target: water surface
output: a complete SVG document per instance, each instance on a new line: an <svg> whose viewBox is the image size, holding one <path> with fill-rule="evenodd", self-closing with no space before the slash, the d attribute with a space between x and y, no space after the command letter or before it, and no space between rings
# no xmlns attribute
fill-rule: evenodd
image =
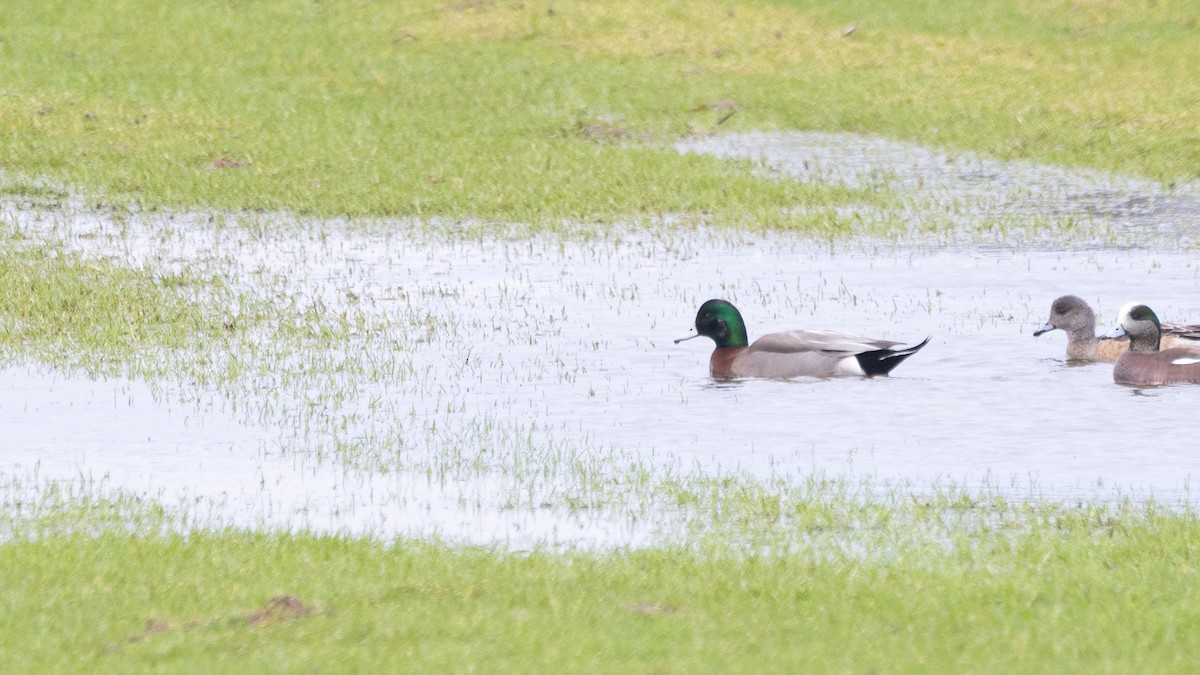
<svg viewBox="0 0 1200 675"><path fill-rule="evenodd" d="M1086 215L1097 224L1087 246L1023 240L1011 246L960 239L815 241L796 234L660 228L585 242L546 234L521 241L413 234L409 223L268 222L262 230L223 226L202 215L146 215L116 222L97 213L37 214L10 204L8 216L27 235L124 264L217 274L243 293L325 317L351 316L361 327L331 346L266 364L281 374L267 385L207 389L185 383L104 382L17 364L4 371L0 411L9 438L4 471L53 481L102 474L110 486L173 504L206 501L222 521L245 525L428 536L522 546L544 543L640 544L670 535L667 515L592 499L643 469L717 476L732 473L800 481L815 474L918 492L946 484L1073 501L1122 498L1192 501L1190 482L1197 470L1199 385L1138 389L1112 384L1110 364L1068 365L1061 331L1033 339L1057 295L1079 294L1110 322L1125 301L1146 302L1170 323L1200 323L1200 268L1184 244L1196 235L1198 212L1190 196L1134 181L1048 168L994 162L969 170L973 209L1017 212L1033 192L1057 194L1050 232ZM752 336L793 328L830 328L914 343L932 334L932 343L884 379L715 382L707 375L708 341L671 342L690 327L700 302L725 297L740 307ZM866 173L914 192L910 210L961 184L953 169L977 160L915 162L930 178L914 182L901 155L878 153L890 162ZM772 166L786 174L807 147L790 135ZM729 145L685 148L751 157L744 138ZM814 141L808 167L837 160ZM1113 246L1101 245L1114 232L1124 233ZM851 166L840 177L863 175Z"/></svg>

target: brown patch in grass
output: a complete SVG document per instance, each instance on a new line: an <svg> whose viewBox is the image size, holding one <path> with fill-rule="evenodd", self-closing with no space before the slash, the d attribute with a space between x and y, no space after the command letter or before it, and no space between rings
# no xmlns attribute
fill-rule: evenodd
<svg viewBox="0 0 1200 675"><path fill-rule="evenodd" d="M691 109L691 112L718 111L724 111L737 110L740 104L735 100L731 99L723 99L698 105Z"/></svg>
<svg viewBox="0 0 1200 675"><path fill-rule="evenodd" d="M174 626L168 622L151 618L147 620L144 630L143 631L128 638L128 642L135 643L148 639L152 636L173 630Z"/></svg>
<svg viewBox="0 0 1200 675"><path fill-rule="evenodd" d="M225 169L238 169L246 167L247 164L233 159L224 155L210 162L209 168L218 170Z"/></svg>
<svg viewBox="0 0 1200 675"><path fill-rule="evenodd" d="M462 12L470 10L476 10L489 7L492 3L490 0L464 0L446 6L444 10L454 12Z"/></svg>
<svg viewBox="0 0 1200 675"><path fill-rule="evenodd" d="M603 122L594 122L590 123L579 123L572 130L574 134L588 140L600 142L626 139L633 136L633 132L628 129L614 124Z"/></svg>
<svg viewBox="0 0 1200 675"><path fill-rule="evenodd" d="M214 619L206 621L192 620L180 625L153 618L148 619L143 630L127 639L128 643L140 643L162 634L181 629L188 630L209 626L229 625L229 622L252 627L258 627L288 622L328 612L323 611L319 612L294 596L288 595L274 596L258 609L250 613L226 619ZM111 645L110 650L115 649L118 645Z"/></svg>
<svg viewBox="0 0 1200 675"><path fill-rule="evenodd" d="M634 603L624 607L627 611L642 614L670 614L678 612L678 608L661 603Z"/></svg>
<svg viewBox="0 0 1200 675"><path fill-rule="evenodd" d="M261 608L246 617L246 622L251 625L258 626L295 620L310 616L315 613L313 609L294 596L284 595L273 597Z"/></svg>

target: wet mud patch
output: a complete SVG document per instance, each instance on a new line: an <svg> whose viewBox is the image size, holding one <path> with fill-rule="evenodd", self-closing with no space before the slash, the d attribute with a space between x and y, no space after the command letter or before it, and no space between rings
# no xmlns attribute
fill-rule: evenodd
<svg viewBox="0 0 1200 675"><path fill-rule="evenodd" d="M213 170L236 169L247 168L248 163L236 160L226 155L222 155L208 163L208 167Z"/></svg>
<svg viewBox="0 0 1200 675"><path fill-rule="evenodd" d="M174 630L178 627L169 622L152 618L146 621L145 628L140 632L129 637L127 642L132 643L137 643L146 641L157 635L163 634ZM194 627L197 623L193 622L186 625L186 627Z"/></svg>
<svg viewBox="0 0 1200 675"><path fill-rule="evenodd" d="M259 609L249 614L246 618L246 623L252 626L260 626L293 621L311 616L317 611L294 596L287 595L273 597Z"/></svg>
<svg viewBox="0 0 1200 675"><path fill-rule="evenodd" d="M998 160L973 153L957 153L885 138L845 133L811 132L752 132L687 139L676 144L677 151L759 162L767 172L783 179L819 184L843 184L849 187L896 190L903 197L900 210L846 209L865 228L872 219L904 223L911 235L931 230L943 233L943 242L963 245L988 244L1040 248L1086 247L1095 248L1143 248L1170 245L1195 246L1200 239L1200 185L1191 182L1168 187L1153 181L1102 171L1075 169L1023 161Z"/></svg>
<svg viewBox="0 0 1200 675"><path fill-rule="evenodd" d="M579 121L566 130L565 135L571 136L598 143L629 141L637 139L646 140L646 134L638 135L631 129L607 121Z"/></svg>
<svg viewBox="0 0 1200 675"><path fill-rule="evenodd" d="M126 642L131 644L144 643L164 635L178 631L189 631L205 628L237 628L241 627L258 628L292 622L316 616L329 616L333 614L327 609L318 609L305 603L294 595L282 595L272 597L261 606L253 611L232 617L203 620L195 619L180 623L176 623L156 618L147 619L143 630L127 638Z"/></svg>

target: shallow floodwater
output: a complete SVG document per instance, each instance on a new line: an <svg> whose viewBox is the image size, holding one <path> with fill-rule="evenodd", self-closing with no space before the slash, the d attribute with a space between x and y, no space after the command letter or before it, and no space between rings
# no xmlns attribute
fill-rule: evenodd
<svg viewBox="0 0 1200 675"><path fill-rule="evenodd" d="M641 544L669 535L669 516L590 505L589 496L620 488L635 469L713 476L737 473L799 481L812 474L919 492L948 485L1073 501L1129 497L1194 502L1189 483L1200 470L1200 385L1139 389L1112 384L1110 364L1067 365L1064 334L1030 335L1047 320L1052 299L1067 292L1084 297L1109 322L1126 301L1146 302L1170 323L1200 323L1200 257L1176 245L1196 235L1200 216L1187 197L1128 180L1115 187L1102 176L1046 169L1044 181L1064 174L1060 209L1072 220L1099 209L1086 195L1105 195L1104 231L1169 233L1137 246L1056 249L1052 245L860 240L832 244L785 233L754 234L668 227L585 241L543 235L522 241L406 235L407 224L283 223L253 234L200 216L136 217L116 223L99 214L40 214L10 204L8 216L25 234L126 264L217 273L245 293L360 321L367 329L330 348L295 359L335 365L334 375L295 376L292 388L205 389L183 383L95 381L30 365L12 365L0 373L0 419L8 435L0 476L19 483L100 477L108 488L211 511L216 523L423 536L524 546L546 543ZM707 376L710 341L671 342L690 327L701 301L725 297L740 307L752 336L792 328L830 328L914 343L932 335L931 343L885 379L716 382ZM1160 207L1158 220L1112 207L1112 201L1140 198ZM925 199L898 162L875 170ZM1022 166L991 168L1004 185L1020 184ZM330 385L350 393L320 399ZM791 136L792 157L804 146Z"/></svg>

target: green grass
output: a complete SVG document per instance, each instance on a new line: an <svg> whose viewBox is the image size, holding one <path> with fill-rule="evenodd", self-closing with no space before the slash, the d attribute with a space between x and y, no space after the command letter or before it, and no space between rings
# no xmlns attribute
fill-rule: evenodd
<svg viewBox="0 0 1200 675"><path fill-rule="evenodd" d="M158 205L294 210L303 213L432 216L541 220L566 217L587 220L716 210L746 220L778 213L778 205L822 205L867 196L835 188L812 188L766 180L711 158L683 158L660 144L693 126L716 123L714 113L687 111L721 95L712 87L677 86L664 97L657 93L664 71L653 64L563 59L559 50L524 41L490 40L468 44L433 37L458 22L462 13L430 5L411 9L390 3L335 8L312 4L98 5L88 9L67 5L26 6L0 47L5 96L0 97L0 166ZM406 36L412 23L425 22L429 36L410 41Z"/></svg>
<svg viewBox="0 0 1200 675"><path fill-rule="evenodd" d="M157 2L22 3L6 12L0 31L0 167L13 174L49 178L101 194L157 206L284 210L320 214L435 216L524 222L611 221L673 213L743 224L827 227L838 219L825 207L888 198L831 186L807 187L757 177L746 165L675 154L668 143L694 133L763 128L842 130L881 134L998 155L1135 172L1163 180L1196 177L1200 145L1194 112L1200 105L1200 83L1187 74L1200 55L1196 3L905 3L880 9L872 3L572 2L157 3ZM816 210L817 217L787 215L797 204Z"/></svg>
<svg viewBox="0 0 1200 675"><path fill-rule="evenodd" d="M88 258L28 240L14 227L0 256L0 355L90 373L187 382L185 396L215 390L242 416L298 432L296 456L383 471L416 470L443 484L486 477L505 485L509 508L577 508L679 526L679 540L646 551L519 554L438 543L204 529L203 514L170 514L151 499L100 500L92 487L11 485L0 490L0 671L364 671L1187 672L1200 656L1195 514L1141 508L898 496L864 504L836 484L766 485L720 477L677 475L569 439L535 443L533 429L499 425L485 410L452 426L426 423L404 397L434 397L430 371L416 371L405 350L435 338L452 347L493 326L444 325L444 304L483 301L456 296L410 300L421 312L381 319L351 302L336 312L281 285L229 291L220 279ZM832 209L846 204L887 205L895 194L772 180L749 165L676 154L673 140L725 130L810 129L872 133L1000 156L1120 170L1167 181L1197 177L1200 38L1196 3L626 2L124 2L18 3L0 16L0 181L4 199L59 213L79 193L124 217L127 206L462 219L490 226L575 223L573 231L667 214L746 227L798 227L835 235L851 229ZM494 365L466 357L452 376L469 383ZM496 340L544 340L536 326L509 327ZM467 404L454 388L436 403L458 416Z"/></svg>
<svg viewBox="0 0 1200 675"><path fill-rule="evenodd" d="M882 554L730 553L725 547L602 553L507 553L429 543L224 532L182 536L66 534L17 539L0 548L0 666L7 672L95 671L316 672L439 672L468 670L522 672L1186 672L1200 654L1195 516L1139 508L1043 509L1009 513L1023 528L983 528L975 534L891 545ZM894 505L890 509L923 525L937 525L942 510ZM985 508L965 515L987 520L998 514Z"/></svg>

